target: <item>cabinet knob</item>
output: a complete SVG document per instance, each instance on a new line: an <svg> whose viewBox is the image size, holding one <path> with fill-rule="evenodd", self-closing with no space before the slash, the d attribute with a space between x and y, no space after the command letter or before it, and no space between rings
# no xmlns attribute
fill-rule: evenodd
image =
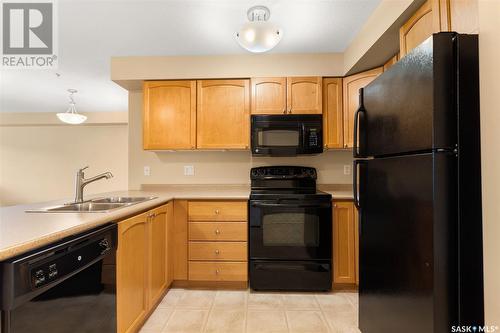
<svg viewBox="0 0 500 333"><path fill-rule="evenodd" d="M290 115L292 113L292 109L290 108L288 112Z"/></svg>
<svg viewBox="0 0 500 333"><path fill-rule="evenodd" d="M219 275L220 271L219 269L216 269L215 272L216 275Z"/></svg>
<svg viewBox="0 0 500 333"><path fill-rule="evenodd" d="M220 210L218 209L216 209L215 212L215 214L218 214L216 215L220 214Z"/></svg>
<svg viewBox="0 0 500 333"><path fill-rule="evenodd" d="M216 235L219 235L220 233L219 229L216 229L215 232Z"/></svg>
<svg viewBox="0 0 500 333"><path fill-rule="evenodd" d="M287 110L285 108L283 111L283 114L286 114L287 112Z"/></svg>
<svg viewBox="0 0 500 333"><path fill-rule="evenodd" d="M337 208L337 204L334 204L333 207L336 208Z"/></svg>
<svg viewBox="0 0 500 333"><path fill-rule="evenodd" d="M220 253L220 252L217 248L215 251L216 256L217 255L221 254Z"/></svg>

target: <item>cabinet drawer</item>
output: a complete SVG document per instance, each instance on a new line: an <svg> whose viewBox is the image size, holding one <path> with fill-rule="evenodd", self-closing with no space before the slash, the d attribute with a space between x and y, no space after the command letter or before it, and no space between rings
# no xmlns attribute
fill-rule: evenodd
<svg viewBox="0 0 500 333"><path fill-rule="evenodd" d="M188 203L188 219L191 221L247 221L247 201L192 201Z"/></svg>
<svg viewBox="0 0 500 333"><path fill-rule="evenodd" d="M189 280L194 281L247 281L247 262L209 262L189 261Z"/></svg>
<svg viewBox="0 0 500 333"><path fill-rule="evenodd" d="M189 242L189 260L232 261L247 261L247 242Z"/></svg>
<svg viewBox="0 0 500 333"><path fill-rule="evenodd" d="M233 222L229 223L225 222L189 222L189 240L192 241L247 241L247 222Z"/></svg>

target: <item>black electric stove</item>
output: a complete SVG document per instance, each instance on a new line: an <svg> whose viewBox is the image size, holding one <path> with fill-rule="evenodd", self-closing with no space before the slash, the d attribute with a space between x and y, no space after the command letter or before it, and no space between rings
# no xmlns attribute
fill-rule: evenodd
<svg viewBox="0 0 500 333"><path fill-rule="evenodd" d="M316 185L317 174L315 168L292 166L272 166L251 169L251 192L249 204L249 260L250 288L257 290L302 290L307 291L330 290L332 281L332 212L331 195L317 190Z"/></svg>

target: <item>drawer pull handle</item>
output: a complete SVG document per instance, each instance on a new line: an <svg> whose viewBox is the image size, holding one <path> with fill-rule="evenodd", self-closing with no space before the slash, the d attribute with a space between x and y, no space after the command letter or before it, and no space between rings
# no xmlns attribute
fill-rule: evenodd
<svg viewBox="0 0 500 333"><path fill-rule="evenodd" d="M220 252L217 248L215 251L216 256L217 255L221 254L220 253Z"/></svg>
<svg viewBox="0 0 500 333"><path fill-rule="evenodd" d="M219 269L216 269L215 272L216 275L219 275L220 271Z"/></svg>
<svg viewBox="0 0 500 333"><path fill-rule="evenodd" d="M217 228L215 231L216 236L217 235L221 234L220 233L220 232Z"/></svg>
<svg viewBox="0 0 500 333"><path fill-rule="evenodd" d="M220 210L218 209L216 209L215 212L216 215L219 215L220 214Z"/></svg>

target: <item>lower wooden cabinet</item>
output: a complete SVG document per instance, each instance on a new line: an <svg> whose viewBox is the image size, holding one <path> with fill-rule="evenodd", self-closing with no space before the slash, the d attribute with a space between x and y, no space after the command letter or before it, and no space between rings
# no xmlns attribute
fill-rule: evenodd
<svg viewBox="0 0 500 333"><path fill-rule="evenodd" d="M172 281L172 250L171 239L172 221L171 216L173 207L172 202L150 211L119 222L118 227L117 272L117 325L118 333L136 332L142 326L143 322L159 301Z"/></svg>
<svg viewBox="0 0 500 333"><path fill-rule="evenodd" d="M359 260L358 216L357 211L352 201L334 201L333 206L333 281L334 287L341 285L345 286L350 285L354 286L359 284L358 262Z"/></svg>
<svg viewBox="0 0 500 333"><path fill-rule="evenodd" d="M212 200L210 201L189 201L187 205L188 243L188 280L198 282L202 281L211 282L247 282L247 260L248 255L247 242L247 201L228 201Z"/></svg>

